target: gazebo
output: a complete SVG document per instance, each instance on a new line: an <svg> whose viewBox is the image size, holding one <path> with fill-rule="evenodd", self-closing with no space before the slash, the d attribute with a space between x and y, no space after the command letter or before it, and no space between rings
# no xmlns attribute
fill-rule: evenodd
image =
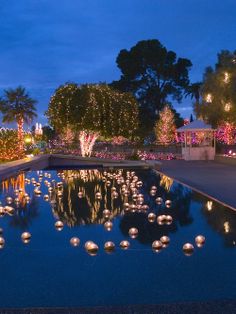
<svg viewBox="0 0 236 314"><path fill-rule="evenodd" d="M215 156L215 131L212 127L201 120L196 120L176 130L181 138L183 144L182 149L182 157L186 160L214 160Z"/></svg>

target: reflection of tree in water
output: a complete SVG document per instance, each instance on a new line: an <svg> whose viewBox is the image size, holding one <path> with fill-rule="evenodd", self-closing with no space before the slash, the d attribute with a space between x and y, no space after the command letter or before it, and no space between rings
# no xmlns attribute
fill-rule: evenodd
<svg viewBox="0 0 236 314"><path fill-rule="evenodd" d="M103 171L93 170L66 170L61 173L65 183L63 186L63 194L62 198L58 198L55 192L52 196L56 199L56 204L53 208L53 212L56 217L61 220L69 226L72 226L84 224L90 224L94 223L101 224L105 222L103 215L103 210L108 209L112 211L112 217L114 217L121 213L122 205L120 194L118 198L114 199L111 195L111 188L114 187L120 189L114 178L110 178L111 185L107 186L103 175ZM101 193L102 199L97 201L96 197L96 193ZM78 198L78 192L82 192L82 198Z"/></svg>
<svg viewBox="0 0 236 314"><path fill-rule="evenodd" d="M225 247L235 247L236 243L236 212L231 209L224 206L216 202L210 201L209 200L207 204L207 199L203 196L197 193L194 193L193 198L197 201L203 203L201 210L209 226L220 235L223 239ZM212 206L209 206L209 202L210 204Z"/></svg>
<svg viewBox="0 0 236 314"><path fill-rule="evenodd" d="M22 230L27 229L32 222L32 220L36 218L39 214L38 203L34 195L32 199L28 204L26 198L25 177L25 173L23 172L15 176L13 176L2 181L1 186L1 191L4 201L6 196L11 196L14 200L16 196L19 201L16 205L15 203L9 205L14 207L15 211L14 215L9 217L9 222L12 227L18 227L22 229ZM19 194L15 196L14 191L19 190Z"/></svg>
<svg viewBox="0 0 236 314"><path fill-rule="evenodd" d="M194 221L190 214L190 210L192 191L186 187L173 181L167 177L163 179L165 177L154 172L146 171L138 171L137 174L144 184L141 192L144 194L145 202L149 207L149 211L146 213L130 213L121 218L120 227L124 235L128 235L128 232L131 227L135 227L139 229L139 234L137 240L143 243L150 243L155 240L160 238L163 235L169 235L169 234L177 231L179 227L185 226L190 224ZM147 217L149 212L153 212L157 215L165 214L173 216L173 223L169 225L159 225L155 222L153 223L149 222ZM152 186L157 186L157 192L156 196L151 196L149 192ZM168 199L172 200L172 204L171 208L167 209L164 204L164 203ZM155 201L156 197L162 197L163 201L163 205L157 205Z"/></svg>

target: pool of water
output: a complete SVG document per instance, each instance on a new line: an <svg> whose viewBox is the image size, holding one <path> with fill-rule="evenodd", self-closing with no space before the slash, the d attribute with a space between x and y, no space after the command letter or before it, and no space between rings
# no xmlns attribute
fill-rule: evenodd
<svg viewBox="0 0 236 314"><path fill-rule="evenodd" d="M139 304L150 304L189 301L232 299L236 297L236 213L176 182L151 170L88 170L52 170L25 172L0 182L0 220L1 236L5 241L0 250L0 280L1 284L0 307L68 307ZM152 249L152 241L159 240L163 236L169 236L170 244L157 252ZM87 241L93 241L99 248L96 254L89 254L84 246ZM193 254L187 256L181 247L188 242L194 245ZM203 235L207 241L200 249L195 243L196 235ZM106 252L103 245L108 241L114 242L116 249L112 252ZM169 220L150 221L150 212L158 217L170 215ZM124 251L119 245L122 240L128 240L131 246ZM138 236L132 239L129 234L130 227L138 229ZM80 239L80 246L74 246L69 242L73 236ZM21 234L28 231L31 235L30 241L22 241ZM104 227L105 221L112 221L112 229ZM54 227L59 220L64 224L62 229ZM104 209L110 210L110 218L104 217ZM171 204L166 207L165 200L170 200ZM161 203L157 201L158 196L162 199Z"/></svg>

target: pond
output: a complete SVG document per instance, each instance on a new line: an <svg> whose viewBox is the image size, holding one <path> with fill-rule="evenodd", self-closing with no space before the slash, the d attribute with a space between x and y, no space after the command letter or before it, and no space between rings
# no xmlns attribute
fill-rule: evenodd
<svg viewBox="0 0 236 314"><path fill-rule="evenodd" d="M1 281L0 308L15 307L68 307L168 303L184 301L197 301L235 299L236 295L236 248L236 213L231 210L153 170L111 169L63 170L62 169L23 172L0 183L0 275ZM193 250L183 251L183 246L187 243L193 244ZM195 243L195 237L202 235L199 242ZM106 242L111 242L104 248Z"/></svg>

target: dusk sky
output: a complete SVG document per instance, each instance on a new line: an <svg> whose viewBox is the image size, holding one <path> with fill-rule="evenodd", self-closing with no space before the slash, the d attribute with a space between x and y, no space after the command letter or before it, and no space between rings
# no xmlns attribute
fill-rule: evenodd
<svg viewBox="0 0 236 314"><path fill-rule="evenodd" d="M78 83L109 82L120 77L120 73L115 61L120 49L129 49L139 41L149 39L159 39L167 49L175 51L179 57L189 58L193 64L190 76L192 82L201 80L203 71L206 66L215 64L217 53L224 48L232 51L236 49L236 0L112 0L0 0L0 50L0 95L3 89L20 85L26 87L32 97L38 100L38 121L45 123L44 112L47 108L50 97L59 85L68 81L73 81ZM191 100L184 100L182 104L174 105L183 117L189 117L192 109Z"/></svg>

